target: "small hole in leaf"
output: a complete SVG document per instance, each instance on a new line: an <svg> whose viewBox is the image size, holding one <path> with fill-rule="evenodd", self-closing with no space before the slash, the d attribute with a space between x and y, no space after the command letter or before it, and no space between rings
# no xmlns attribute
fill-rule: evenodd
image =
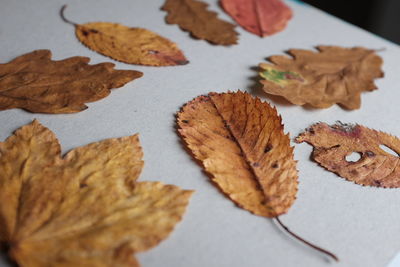
<svg viewBox="0 0 400 267"><path fill-rule="evenodd" d="M347 162L356 162L360 160L361 158L361 153L357 152L352 152L351 154L346 156L345 158Z"/></svg>
<svg viewBox="0 0 400 267"><path fill-rule="evenodd" d="M385 145L380 145L379 147L386 152L394 156L399 157L399 154L387 146Z"/></svg>
<svg viewBox="0 0 400 267"><path fill-rule="evenodd" d="M149 49L148 54L152 54L152 55L160 53L158 51L154 50L150 50Z"/></svg>
<svg viewBox="0 0 400 267"><path fill-rule="evenodd" d="M271 144L269 144L265 147L264 152L265 153L266 153L272 150L272 148L273 148Z"/></svg>
<svg viewBox="0 0 400 267"><path fill-rule="evenodd" d="M365 154L367 157L374 157L375 155L375 153L371 151L366 151Z"/></svg>

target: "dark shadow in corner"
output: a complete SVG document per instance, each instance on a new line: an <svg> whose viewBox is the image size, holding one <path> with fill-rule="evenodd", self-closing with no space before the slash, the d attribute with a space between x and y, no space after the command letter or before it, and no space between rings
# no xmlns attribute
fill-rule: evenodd
<svg viewBox="0 0 400 267"><path fill-rule="evenodd" d="M0 263L5 263L8 265L6 266L14 267L18 267L18 265L9 258L11 257L8 257L6 252L8 249L7 245L3 243L1 244L0 245Z"/></svg>

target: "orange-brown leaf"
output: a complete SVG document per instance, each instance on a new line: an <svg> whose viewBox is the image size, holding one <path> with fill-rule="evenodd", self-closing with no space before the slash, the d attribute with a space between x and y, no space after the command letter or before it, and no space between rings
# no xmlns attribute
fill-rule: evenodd
<svg viewBox="0 0 400 267"><path fill-rule="evenodd" d="M141 72L130 70L115 70L113 63L102 63L94 65L88 65L90 59L86 57L73 57L58 61L51 60L51 52L48 50L37 50L21 56L20 56L8 63L0 64L0 110L16 108L21 108L31 112L46 113L72 113L82 111L88 107L84 103L96 101L108 96L111 88L118 88L133 80L142 76Z"/></svg>
<svg viewBox="0 0 400 267"><path fill-rule="evenodd" d="M333 172L346 179L362 185L381 187L400 187L400 165L399 157L386 152L379 147L383 145L391 149L400 154L400 139L388 134L370 129L360 125L348 125L339 123L331 126L324 123L318 123L310 127L296 138L297 143L306 142L310 144L314 147L312 155L313 159L326 169ZM360 159L356 161L347 160L346 157L353 153L359 153Z"/></svg>
<svg viewBox="0 0 400 267"><path fill-rule="evenodd" d="M136 182L143 167L142 152L137 135L105 140L74 149L61 158L59 144L53 133L35 121L21 128L0 145L0 243L8 244L10 257L17 262L19 266L40 267L61 266L69 267L76 266L139 266L132 253L143 251L153 247L168 236L177 222L181 220L192 191L182 190L172 185L165 185L159 182Z"/></svg>
<svg viewBox="0 0 400 267"><path fill-rule="evenodd" d="M183 30L188 31L196 38L203 39L215 44L228 45L232 45L237 43L237 37L238 33L234 30L235 25L217 18L217 13L207 10L207 4L203 2L195 0L167 0L162 8L169 13L166 18L166 22L170 24L178 24Z"/></svg>
<svg viewBox="0 0 400 267"><path fill-rule="evenodd" d="M289 137L283 133L283 126L275 108L270 105L239 91L235 93L211 93L205 96L198 97L186 104L178 114L179 133L196 159L201 161L205 169L211 176L213 181L239 206L257 215L272 217L285 213L294 202L297 191L297 176L296 163L293 158L293 149L290 145Z"/></svg>
<svg viewBox="0 0 400 267"><path fill-rule="evenodd" d="M337 103L348 109L359 109L361 105L361 93L365 91L371 91L375 89L374 79L384 76L381 69L382 59L372 50L359 47L351 48L344 48L336 46L317 46L318 52L303 50L292 49L288 52L293 58L285 56L273 56L268 59L274 64L261 63L260 66L262 70L260 74L263 79L261 82L264 86L264 91L270 94L282 96L294 104L299 105L309 104L314 107L319 108L327 108Z"/></svg>
<svg viewBox="0 0 400 267"><path fill-rule="evenodd" d="M89 48L99 53L121 62L133 64L156 66L166 66L183 65L188 63L184 55L177 45L169 40L149 30L141 28L131 28L120 24L104 22L93 22L76 26L76 36L81 42Z"/></svg>
<svg viewBox="0 0 400 267"><path fill-rule="evenodd" d="M221 4L225 11L240 25L246 30L259 36L262 37L271 35L281 31L285 28L288 22L292 17L292 11L283 1L279 0L221 0Z"/></svg>

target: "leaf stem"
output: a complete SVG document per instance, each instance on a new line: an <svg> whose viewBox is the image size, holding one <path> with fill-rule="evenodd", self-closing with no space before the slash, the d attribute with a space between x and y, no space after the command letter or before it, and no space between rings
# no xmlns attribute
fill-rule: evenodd
<svg viewBox="0 0 400 267"><path fill-rule="evenodd" d="M287 226L283 224L279 218L279 216L275 217L274 218L283 229L289 234L296 239L314 249L329 256L333 259L338 262L339 260L339 258L334 254L330 252L307 241L290 230Z"/></svg>
<svg viewBox="0 0 400 267"><path fill-rule="evenodd" d="M65 22L74 26L77 26L78 24L73 22L69 20L65 17L64 12L67 7L67 5L63 5L60 11L60 16L64 22Z"/></svg>

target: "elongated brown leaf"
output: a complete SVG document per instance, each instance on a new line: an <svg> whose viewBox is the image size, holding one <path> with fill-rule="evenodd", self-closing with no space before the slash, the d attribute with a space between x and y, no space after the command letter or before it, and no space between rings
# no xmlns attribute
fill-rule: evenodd
<svg viewBox="0 0 400 267"><path fill-rule="evenodd" d="M310 144L314 147L312 156L315 161L328 170L333 172L346 179L362 185L381 187L400 187L400 162L398 157L384 151L380 146L383 145L391 149L400 155L400 139L391 135L364 127L360 125L337 124L330 126L324 123L318 123L313 125L295 139L297 143L306 142ZM360 159L354 162L345 158L353 153L359 153Z"/></svg>
<svg viewBox="0 0 400 267"><path fill-rule="evenodd" d="M61 15L64 21L75 26L75 32L78 39L89 48L101 54L125 63L134 64L156 66L168 66L183 65L188 63L184 55L175 43L149 30L141 28L132 28L117 23L101 22L95 22L83 24L74 23L66 19L63 14L66 6L61 9Z"/></svg>
<svg viewBox="0 0 400 267"><path fill-rule="evenodd" d="M279 0L221 0L222 7L234 20L246 30L261 37L272 35L283 30L292 16L292 11L283 1Z"/></svg>
<svg viewBox="0 0 400 267"><path fill-rule="evenodd" d="M104 63L93 65L88 64L90 59L86 57L73 57L58 61L51 60L51 52L48 50L37 50L21 56L8 63L0 64L0 110L16 108L21 108L32 112L47 113L72 113L82 111L88 107L84 103L96 101L108 96L111 88L119 88L132 80L142 76L141 72L129 70L115 70L113 63Z"/></svg>
<svg viewBox="0 0 400 267"><path fill-rule="evenodd" d="M172 185L165 185L159 182L136 182L143 167L142 152L137 135L105 140L75 149L61 157L59 144L53 133L35 121L18 130L4 142L0 144L0 243L8 243L10 257L23 267L71 266L139 266L132 254L152 248L168 236L185 211L191 191L182 190Z"/></svg>
<svg viewBox="0 0 400 267"><path fill-rule="evenodd" d="M263 79L261 82L264 86L264 91L270 94L282 96L294 104L299 105L309 104L314 107L319 108L327 108L337 103L348 109L359 109L361 105L361 93L365 91L372 91L377 88L374 83L374 79L384 76L381 69L382 59L372 50L359 47L351 48L344 48L336 46L317 46L318 52L303 50L292 49L288 51L293 58L285 56L273 56L268 59L274 64L269 64L261 63L260 66L262 70L260 74Z"/></svg>
<svg viewBox="0 0 400 267"><path fill-rule="evenodd" d="M241 207L257 215L273 217L286 213L295 200L297 189L297 176L296 163L293 158L293 149L290 145L289 137L283 133L283 126L275 108L266 103L262 103L258 98L252 98L249 94L240 92L234 93L225 93L221 94L213 93L198 97L186 104L178 115L179 132L196 159L202 162L206 171L212 176L212 180L236 203Z"/></svg>
<svg viewBox="0 0 400 267"><path fill-rule="evenodd" d="M234 30L235 25L217 18L217 13L207 10L207 4L203 2L195 0L167 0L162 8L162 9L168 12L166 19L167 23L172 24L178 24L183 30L188 31L196 38L203 39L215 44L228 45L237 44L237 37L238 33Z"/></svg>

